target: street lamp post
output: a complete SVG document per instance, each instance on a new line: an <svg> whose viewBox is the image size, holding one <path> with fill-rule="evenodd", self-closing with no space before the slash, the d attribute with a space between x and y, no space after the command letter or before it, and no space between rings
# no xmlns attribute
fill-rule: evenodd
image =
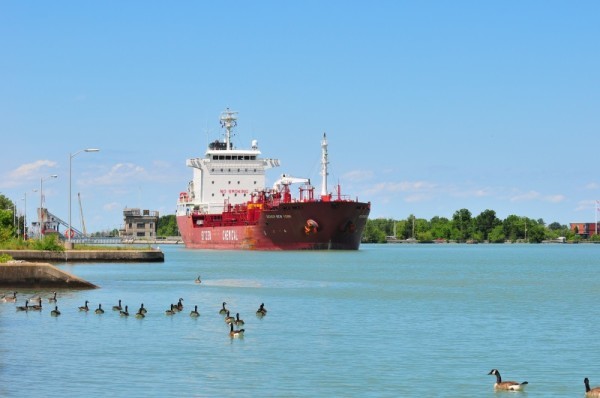
<svg viewBox="0 0 600 398"><path fill-rule="evenodd" d="M38 217L39 227L39 237L41 240L42 236L42 218L43 198L43 181L53 178L57 178L59 176L55 174L54 174L44 178L40 178L40 205Z"/></svg>
<svg viewBox="0 0 600 398"><path fill-rule="evenodd" d="M69 154L69 227L67 231L67 236L69 244L71 243L72 234L71 213L72 189L72 159L77 155L82 152L97 152L101 150L94 148L86 148L88 149L83 149L76 152L72 154Z"/></svg>
<svg viewBox="0 0 600 398"><path fill-rule="evenodd" d="M26 240L26 226L27 204L27 194L25 191L23 201L24 199L24 205L23 224L23 240Z"/></svg>

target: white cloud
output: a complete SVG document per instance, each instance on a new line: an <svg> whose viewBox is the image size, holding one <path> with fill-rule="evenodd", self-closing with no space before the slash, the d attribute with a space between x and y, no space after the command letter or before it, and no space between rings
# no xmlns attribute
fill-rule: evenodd
<svg viewBox="0 0 600 398"><path fill-rule="evenodd" d="M149 177L147 172L143 167L130 163L118 163L111 167L111 169L105 174L99 177L87 181L88 184L99 185L113 185L130 184L142 180L147 180Z"/></svg>
<svg viewBox="0 0 600 398"><path fill-rule="evenodd" d="M585 185L585 189L590 190L596 190L600 189L600 184L596 182L591 182Z"/></svg>
<svg viewBox="0 0 600 398"><path fill-rule="evenodd" d="M530 192L522 193L518 194L511 197L510 200L512 202L528 201L537 199L541 196L539 192L535 191L528 191Z"/></svg>
<svg viewBox="0 0 600 398"><path fill-rule="evenodd" d="M373 172L369 171L355 170L356 171L351 171L343 175L343 179L356 182L361 181L368 180L373 176Z"/></svg>
<svg viewBox="0 0 600 398"><path fill-rule="evenodd" d="M544 197L544 200L548 202L555 203L559 203L564 201L565 200L565 196L560 194L555 194L557 195L548 195Z"/></svg>
<svg viewBox="0 0 600 398"><path fill-rule="evenodd" d="M9 173L9 178L14 179L30 179L34 177L39 177L39 170L45 167L52 168L56 167L57 163L53 161L47 160L37 160L36 162L24 164Z"/></svg>

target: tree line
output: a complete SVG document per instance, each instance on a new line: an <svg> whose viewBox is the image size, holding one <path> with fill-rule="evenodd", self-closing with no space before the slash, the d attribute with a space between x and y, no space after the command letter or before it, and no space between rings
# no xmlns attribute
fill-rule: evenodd
<svg viewBox="0 0 600 398"><path fill-rule="evenodd" d="M553 240L563 237L568 241L577 241L581 238L566 226L556 222L547 225L543 219L532 219L522 216L510 215L504 219L499 219L494 210L486 210L474 217L468 209L460 209L455 212L451 219L435 216L429 220L410 215L405 219L400 220L388 219L368 219L363 236L363 243L385 243L391 239L404 240L412 239L425 243L437 241L476 242L502 243L507 241L537 243L547 240ZM600 239L596 234L589 239L595 241Z"/></svg>

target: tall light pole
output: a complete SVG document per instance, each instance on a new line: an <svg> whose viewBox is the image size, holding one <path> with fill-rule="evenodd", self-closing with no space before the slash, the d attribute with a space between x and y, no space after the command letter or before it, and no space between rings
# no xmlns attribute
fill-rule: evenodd
<svg viewBox="0 0 600 398"><path fill-rule="evenodd" d="M69 244L71 243L72 233L71 214L72 188L72 159L77 155L82 152L98 152L101 150L96 148L86 148L88 149L83 149L69 155L69 227L67 231L67 236Z"/></svg>
<svg viewBox="0 0 600 398"><path fill-rule="evenodd" d="M43 198L43 181L53 178L57 178L59 176L55 174L54 174L44 178L40 178L40 205L38 217L39 227L39 237L41 240L42 236L42 218Z"/></svg>
<svg viewBox="0 0 600 398"><path fill-rule="evenodd" d="M23 240L26 240L26 222L27 204L27 194L25 191L23 201L24 199L24 204L23 223Z"/></svg>

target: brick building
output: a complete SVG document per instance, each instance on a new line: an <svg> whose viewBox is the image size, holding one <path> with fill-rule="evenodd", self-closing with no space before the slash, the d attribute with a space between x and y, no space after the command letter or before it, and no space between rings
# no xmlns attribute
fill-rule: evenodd
<svg viewBox="0 0 600 398"><path fill-rule="evenodd" d="M588 238L596 234L598 230L598 226L595 222L589 223L581 222L576 223L570 223L570 230L583 238Z"/></svg>

